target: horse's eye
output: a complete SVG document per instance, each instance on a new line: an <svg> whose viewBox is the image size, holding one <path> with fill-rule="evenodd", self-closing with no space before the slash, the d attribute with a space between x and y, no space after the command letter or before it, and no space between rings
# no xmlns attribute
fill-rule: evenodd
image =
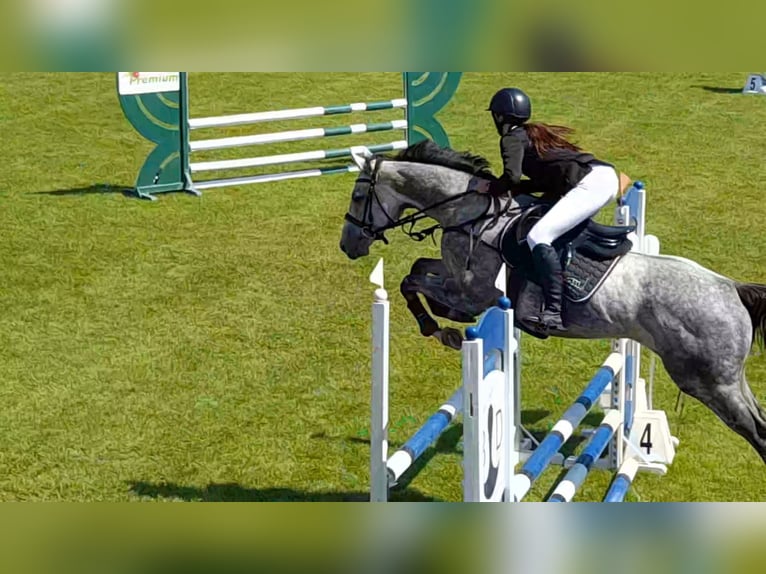
<svg viewBox="0 0 766 574"><path fill-rule="evenodd" d="M365 199L367 194L365 190L357 189L353 191L352 196L352 200L355 201L361 201Z"/></svg>

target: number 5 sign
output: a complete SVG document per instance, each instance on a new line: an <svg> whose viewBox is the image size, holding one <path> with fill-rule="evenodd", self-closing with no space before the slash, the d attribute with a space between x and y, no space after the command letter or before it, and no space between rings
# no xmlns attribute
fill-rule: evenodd
<svg viewBox="0 0 766 574"><path fill-rule="evenodd" d="M750 74L748 77L744 87L742 93L747 94L759 94L766 95L766 77L759 74Z"/></svg>

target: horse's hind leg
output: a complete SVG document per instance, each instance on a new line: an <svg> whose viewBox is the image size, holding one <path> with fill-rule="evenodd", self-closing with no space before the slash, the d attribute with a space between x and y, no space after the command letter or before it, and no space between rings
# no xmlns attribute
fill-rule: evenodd
<svg viewBox="0 0 766 574"><path fill-rule="evenodd" d="M755 398L747 382L744 373L743 361L739 366L731 365L728 371L725 367L717 372L703 366L691 366L687 364L684 369L672 364L665 363L666 370L682 391L694 397L710 408L729 428L743 437L751 444L766 464L766 415Z"/></svg>

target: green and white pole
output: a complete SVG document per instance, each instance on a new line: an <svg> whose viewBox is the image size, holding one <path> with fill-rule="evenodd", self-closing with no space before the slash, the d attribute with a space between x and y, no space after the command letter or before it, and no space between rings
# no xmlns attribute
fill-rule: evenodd
<svg viewBox="0 0 766 574"><path fill-rule="evenodd" d="M155 144L140 170L135 185L136 192L140 197L153 199L155 194L173 191L186 191L198 194L201 189L356 171L353 165L327 167L274 174L257 175L207 181L193 181L192 173L225 169L253 168L268 165L346 157L350 157L350 149L346 148L216 161L192 162L190 157L193 152L391 130L405 130L406 138L388 143L368 146L373 153L402 149L424 139L431 139L443 146L449 146L448 135L436 116L452 98L462 77L460 72L403 72L404 97L377 102L313 107L190 119L188 79L186 72L117 72L118 97L125 116L139 134ZM190 141L190 131L252 124L264 122L383 110L402 109L407 119L329 128L318 128L263 134Z"/></svg>

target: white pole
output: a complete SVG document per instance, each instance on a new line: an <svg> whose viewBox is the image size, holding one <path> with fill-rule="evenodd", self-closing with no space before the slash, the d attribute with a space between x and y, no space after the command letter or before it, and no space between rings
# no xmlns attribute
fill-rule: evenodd
<svg viewBox="0 0 766 574"><path fill-rule="evenodd" d="M389 303L386 291L383 287L383 259L380 259L370 277L370 281L378 285L372 305L372 383L370 449L371 455L370 498L371 502L385 502L388 498L388 475L387 468L388 446L389 350Z"/></svg>

